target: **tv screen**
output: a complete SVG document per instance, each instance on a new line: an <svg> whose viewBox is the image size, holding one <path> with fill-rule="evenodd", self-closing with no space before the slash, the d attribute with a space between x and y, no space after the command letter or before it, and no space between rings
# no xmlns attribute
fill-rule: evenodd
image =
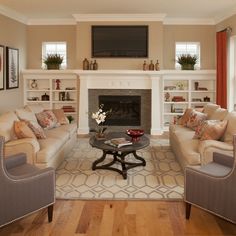
<svg viewBox="0 0 236 236"><path fill-rule="evenodd" d="M119 57L140 58L144 58L148 57L148 26L92 26L92 57L114 57L121 58Z"/></svg>

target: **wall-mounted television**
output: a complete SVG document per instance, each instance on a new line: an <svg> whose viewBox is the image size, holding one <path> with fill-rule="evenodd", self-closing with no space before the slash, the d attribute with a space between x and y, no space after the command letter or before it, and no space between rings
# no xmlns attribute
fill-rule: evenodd
<svg viewBox="0 0 236 236"><path fill-rule="evenodd" d="M148 26L144 25L140 26L141 25L128 26L126 25L122 26L118 26L110 25L108 26L92 26L92 33L91 31L92 39L92 57L95 58L148 58Z"/></svg>

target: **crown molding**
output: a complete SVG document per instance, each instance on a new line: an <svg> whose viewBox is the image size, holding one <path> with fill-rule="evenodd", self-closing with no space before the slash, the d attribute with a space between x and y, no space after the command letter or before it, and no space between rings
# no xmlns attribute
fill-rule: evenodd
<svg viewBox="0 0 236 236"><path fill-rule="evenodd" d="M215 25L215 23L214 19L208 18L174 18L168 17L164 19L163 24L166 25Z"/></svg>
<svg viewBox="0 0 236 236"><path fill-rule="evenodd" d="M223 14L220 15L215 17L214 20L215 20L215 24L217 24L227 19L236 14L236 7L233 8Z"/></svg>
<svg viewBox="0 0 236 236"><path fill-rule="evenodd" d="M0 14L1 14L5 16L15 20L21 23L26 24L27 24L27 17L26 17L23 15L7 7L0 5Z"/></svg>
<svg viewBox="0 0 236 236"><path fill-rule="evenodd" d="M57 18L53 19L30 19L27 21L27 25L76 25L76 23L75 19L65 18Z"/></svg>
<svg viewBox="0 0 236 236"><path fill-rule="evenodd" d="M73 14L73 16L77 22L100 21L98 22L103 21L163 21L166 14Z"/></svg>

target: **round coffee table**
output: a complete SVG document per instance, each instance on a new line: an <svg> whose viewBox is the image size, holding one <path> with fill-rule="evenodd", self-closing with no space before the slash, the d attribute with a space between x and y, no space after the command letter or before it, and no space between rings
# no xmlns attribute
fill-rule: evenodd
<svg viewBox="0 0 236 236"><path fill-rule="evenodd" d="M122 132L111 132L106 135L106 140L97 140L94 136L90 138L90 145L103 151L103 155L97 160L93 162L92 169L92 170L101 169L116 171L122 175L124 179L127 179L127 170L139 166L144 166L146 165L146 161L141 157L137 155L136 151L144 148L148 146L149 146L150 142L148 138L144 135L142 137L141 136L139 141L135 142L133 142L133 144L128 146L124 146L120 148L117 148L104 143L107 140L109 140L113 138L119 138L123 137L127 139L128 140L132 140L129 136ZM125 157L129 154L133 154L134 158L136 159L140 161L141 162L129 162L125 160ZM109 154L113 156L113 160L107 164L99 165L98 164L104 161L107 155L108 154ZM116 168L111 166L117 162L121 164L121 169Z"/></svg>

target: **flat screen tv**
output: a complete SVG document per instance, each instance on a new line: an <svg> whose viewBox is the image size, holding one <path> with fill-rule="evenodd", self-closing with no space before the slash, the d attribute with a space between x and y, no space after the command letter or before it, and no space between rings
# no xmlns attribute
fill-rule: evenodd
<svg viewBox="0 0 236 236"><path fill-rule="evenodd" d="M116 58L144 58L148 57L148 26L92 26L92 57L95 58L111 58L109 57Z"/></svg>

